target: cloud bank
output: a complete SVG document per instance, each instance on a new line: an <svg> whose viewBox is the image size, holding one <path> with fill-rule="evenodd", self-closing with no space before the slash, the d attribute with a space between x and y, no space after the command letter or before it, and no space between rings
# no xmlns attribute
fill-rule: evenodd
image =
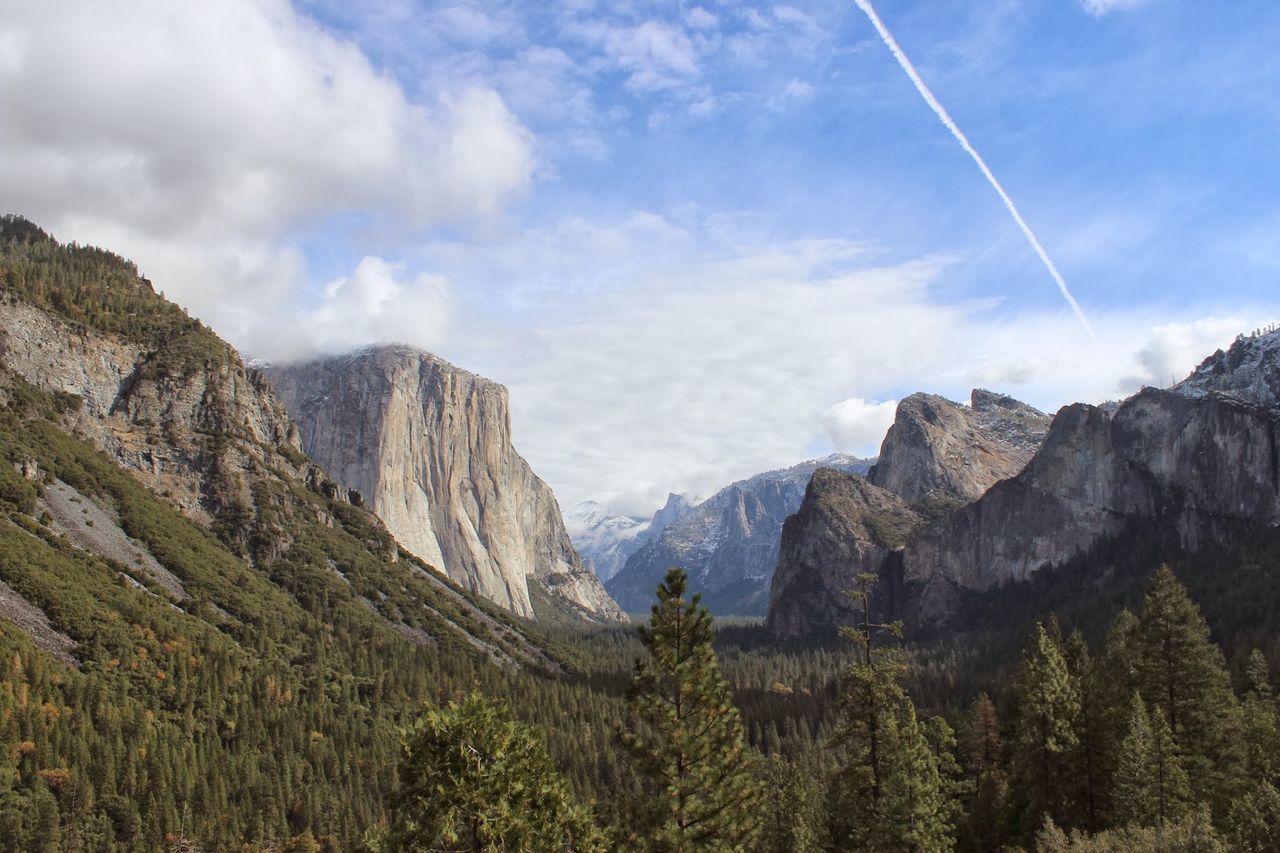
<svg viewBox="0 0 1280 853"><path fill-rule="evenodd" d="M221 0L215 3L142 2L102 4L90 0L7 4L5 48L0 66L0 194L9 209L24 213L66 239L102 244L133 258L176 299L238 341L250 337L255 317L288 309L304 280L303 255L290 238L298 232L350 214L410 229L492 213L529 182L535 160L532 138L492 89L469 87L415 100L356 49L295 12L288 0Z"/></svg>

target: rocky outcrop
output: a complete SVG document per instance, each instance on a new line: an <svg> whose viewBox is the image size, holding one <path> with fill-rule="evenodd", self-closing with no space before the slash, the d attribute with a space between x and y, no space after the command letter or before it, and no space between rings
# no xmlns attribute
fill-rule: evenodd
<svg viewBox="0 0 1280 853"><path fill-rule="evenodd" d="M969 407L936 395L916 393L900 401L894 422L885 437L877 463L867 476L870 481L931 512L942 512L974 501L996 482L1016 475L1029 461L1045 437L1050 417L1008 396L979 389L973 391Z"/></svg>
<svg viewBox="0 0 1280 853"><path fill-rule="evenodd" d="M1150 529L1161 525L1174 531L1185 549L1194 550L1206 543L1226 541L1244 525L1280 525L1280 420L1274 412L1226 395L1189 396L1173 390L1145 389L1113 411L1077 403L1060 411L1042 449L1018 477L999 483L979 500L924 530L906 549L904 564L907 578L920 583L938 578L963 589L984 590L1006 581L1023 580L1045 566L1059 564L1086 551L1102 539L1138 524ZM931 612L929 618L944 618L945 612Z"/></svg>
<svg viewBox="0 0 1280 853"><path fill-rule="evenodd" d="M729 485L695 507L681 511L678 520L668 520L674 513L671 500L655 517L648 539L628 558L623 569L606 585L610 593L629 612L644 612L652 602L655 589L670 566L679 566L689 573L691 590L702 593L704 603L714 612L723 615L763 615L768 606L769 588L778 560L780 536L784 520L799 508L811 476L821 465L849 472L865 473L870 461L839 454L766 473Z"/></svg>
<svg viewBox="0 0 1280 853"><path fill-rule="evenodd" d="M512 446L507 391L503 386L459 369L427 353L401 346L370 348L351 355L268 369L273 386L298 424L303 449L337 480L360 493L401 545L464 586L522 616L534 617L527 577L537 577L545 588L574 608L600 619L625 618L578 556L569 539L553 493Z"/></svg>
<svg viewBox="0 0 1280 853"><path fill-rule="evenodd" d="M294 426L260 372L247 368L235 351L193 320L187 332L152 350L117 335L101 333L10 297L0 308L0 363L38 389L75 396L78 407L70 414L74 430L198 521L210 525L230 516L254 515L255 499L249 484L255 474L305 465ZM246 555L251 534L247 526L239 544Z"/></svg>
<svg viewBox="0 0 1280 853"><path fill-rule="evenodd" d="M879 576L885 573L889 562L922 522L922 518L905 500L852 474L821 468L812 475L799 511L787 518L782 531L779 557L770 592L767 626L774 637L785 641L803 638L832 639L841 625L849 624L855 608L845 592L857 588L859 574L870 573ZM892 602L879 602L879 606L892 609Z"/></svg>

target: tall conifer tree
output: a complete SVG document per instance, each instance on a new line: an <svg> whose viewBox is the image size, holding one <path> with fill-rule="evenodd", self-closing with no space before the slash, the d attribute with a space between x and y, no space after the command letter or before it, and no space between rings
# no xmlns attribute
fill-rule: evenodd
<svg viewBox="0 0 1280 853"><path fill-rule="evenodd" d="M1231 689L1222 653L1209 639L1209 629L1199 610L1168 566L1161 566L1149 584L1133 639L1137 684L1149 709L1159 709L1174 736L1196 800L1209 802L1217 815L1224 815L1234 795L1240 791L1243 758L1239 734L1238 706Z"/></svg>
<svg viewBox="0 0 1280 853"><path fill-rule="evenodd" d="M873 625L870 615L871 588L877 579L875 575L861 575L859 590L852 595L862 603L863 623L858 629L844 630L859 646L859 659L844 672L839 709L840 717L835 736L839 766L829 786L828 809L833 848L854 851L950 851L954 846L951 806L939 769L938 757L931 748L924 724L918 717L913 703L899 682L903 666L893 651L874 645L877 632L898 633L899 625Z"/></svg>
<svg viewBox="0 0 1280 853"><path fill-rule="evenodd" d="M657 590L658 602L653 606L649 625L641 629L642 639L650 654L649 660L637 661L628 697L628 729L622 735L622 744L634 759L648 797L636 814L631 842L648 851L730 851L747 849L758 832L762 810L762 788L752 775L751 757L746 746L740 713L734 705L729 685L721 675L713 644L715 634L712 616L700 603L699 594L686 599L687 577L683 570L671 568Z"/></svg>
<svg viewBox="0 0 1280 853"><path fill-rule="evenodd" d="M1077 686L1068 669L1061 647L1042 624L1037 626L1030 645L1026 651L1017 678L1019 712L1015 743L1014 768L1020 792L1026 801L1022 827L1029 837L1044 823L1047 816L1060 826L1066 822L1069 785L1070 759L1079 744L1075 721L1081 707Z"/></svg>

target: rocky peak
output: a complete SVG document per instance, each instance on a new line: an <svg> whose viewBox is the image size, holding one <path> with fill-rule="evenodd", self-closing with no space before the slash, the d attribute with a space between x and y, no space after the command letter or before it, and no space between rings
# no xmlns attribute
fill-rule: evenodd
<svg viewBox="0 0 1280 853"><path fill-rule="evenodd" d="M528 586L533 578L575 612L614 620L624 616L584 565L570 541L554 495L512 446L507 390L503 386L460 369L429 353L399 345L367 348L353 354L267 369L274 387L298 425L303 449L339 482L358 492L403 546L461 584L521 616L535 616Z"/></svg>
<svg viewBox="0 0 1280 853"><path fill-rule="evenodd" d="M868 475L871 482L902 497L912 504L943 509L972 502L998 481L1018 474L1044 439L1050 420L1046 415L1011 397L980 389L972 391L970 407L933 394L916 393L900 401L894 421L883 442L879 459Z"/></svg>
<svg viewBox="0 0 1280 853"><path fill-rule="evenodd" d="M1172 390L1181 395L1192 397L1204 397L1217 394L1267 408L1280 408L1280 329L1272 328L1248 336L1240 335L1227 351L1219 350L1208 358L1186 379L1174 386Z"/></svg>
<svg viewBox="0 0 1280 853"><path fill-rule="evenodd" d="M786 640L808 637L830 640L854 613L845 592L856 587L858 575L866 572L882 576L892 555L903 546L924 519L902 498L849 473L823 468L813 473L800 507L783 525L779 556L770 591L767 626L775 638Z"/></svg>

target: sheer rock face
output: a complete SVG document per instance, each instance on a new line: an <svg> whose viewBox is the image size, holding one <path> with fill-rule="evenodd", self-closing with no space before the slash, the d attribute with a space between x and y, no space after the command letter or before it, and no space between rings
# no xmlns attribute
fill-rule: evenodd
<svg viewBox="0 0 1280 853"><path fill-rule="evenodd" d="M7 368L42 390L75 394L83 400L74 425L77 432L197 520L208 524L232 504L253 509L254 503L246 481L269 467L293 471L292 454L301 455L295 428L260 372L247 368L232 347L217 341L200 364L177 368L167 352L150 352L117 337L88 330L15 299L0 306L0 359ZM231 436L229 440L211 442L211 435Z"/></svg>
<svg viewBox="0 0 1280 853"><path fill-rule="evenodd" d="M1050 417L1010 397L979 389L972 392L970 406L963 406L939 396L919 393L904 398L899 404L894 423L886 435L878 461L868 475L871 482L902 497L910 503L944 509L966 504L978 498L997 481L1016 475L1025 466L1045 438Z"/></svg>
<svg viewBox="0 0 1280 853"><path fill-rule="evenodd" d="M840 453L826 458L760 474L727 486L693 508L673 497L655 517L639 548L627 558L625 565L606 585L610 592L629 612L643 612L651 604L655 589L670 566L679 566L689 573L691 590L701 593L705 604L718 615L763 615L767 609L771 579L778 562L780 537L784 520L799 508L811 476L821 466L865 474L870 462Z"/></svg>
<svg viewBox="0 0 1280 853"><path fill-rule="evenodd" d="M786 519L782 532L779 557L770 592L767 626L775 638L786 640L808 637L829 639L835 636L839 625L849 624L855 608L844 592L857 588L860 573L881 575L896 549L900 549L923 519L905 500L854 475L830 469L819 469L811 478L799 510Z"/></svg>
<svg viewBox="0 0 1280 853"><path fill-rule="evenodd" d="M1227 541L1242 524L1280 525L1280 415L1229 395L1188 396L1173 390L1145 389L1127 400L1113 412L1077 403L1060 411L1042 449L1019 476L999 483L979 500L924 530L907 548L903 561L908 579L922 581L940 578L962 588L984 590L1006 580L1023 580L1045 565L1062 563L1134 523L1171 525L1186 549L1194 550L1209 542Z"/></svg>
<svg viewBox="0 0 1280 853"><path fill-rule="evenodd" d="M550 592L578 610L602 619L622 619L623 615L579 557L568 538L554 494L512 447L507 390L502 386L466 372L428 354L405 346L371 348L352 355L268 369L273 386L298 424L303 448L335 479L359 492L401 545L463 585L522 616L533 617L527 577L536 576Z"/></svg>

